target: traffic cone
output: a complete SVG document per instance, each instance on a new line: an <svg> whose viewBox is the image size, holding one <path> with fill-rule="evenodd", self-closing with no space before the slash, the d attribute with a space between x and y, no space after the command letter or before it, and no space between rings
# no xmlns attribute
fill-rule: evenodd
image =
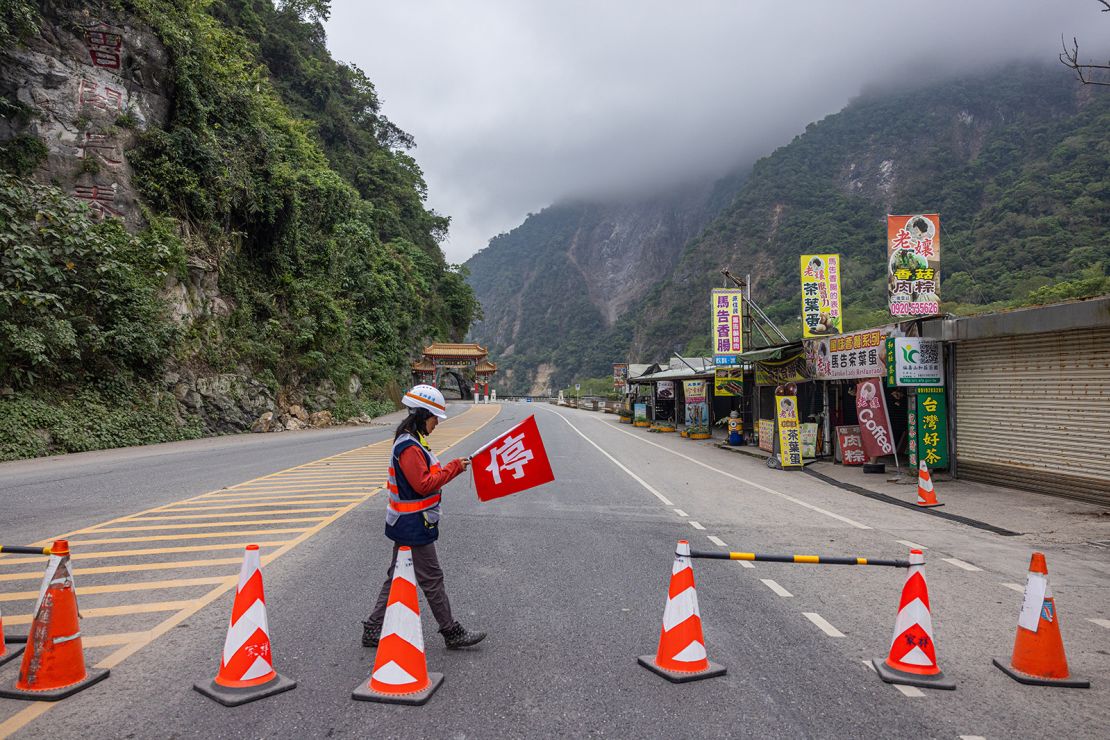
<svg viewBox="0 0 1110 740"><path fill-rule="evenodd" d="M272 663L272 654L258 545L252 544L246 546L219 669L215 678L211 682L194 684L194 689L225 706L236 706L292 689L297 682L275 672Z"/></svg>
<svg viewBox="0 0 1110 740"><path fill-rule="evenodd" d="M1048 582L1046 561L1043 553L1034 552L1031 559L1025 592L1027 600L1042 601L1038 611L1029 613L1027 620L1023 620L1025 612L1020 616L1012 656L1008 665L1000 659L994 659L993 664L1019 682L1028 684L1080 688L1089 688L1089 681L1070 677L1069 671L1059 625L1059 616ZM1039 594L1043 587L1043 599Z"/></svg>
<svg viewBox="0 0 1110 740"><path fill-rule="evenodd" d="M106 669L87 669L84 660L75 587L71 571L68 540L56 540L53 545L47 568L36 604L18 679L12 687L0 687L0 697L30 700L56 701L71 695L107 677L110 672Z"/></svg>
<svg viewBox="0 0 1110 740"><path fill-rule="evenodd" d="M708 660L704 642L688 541L678 541L669 587L658 648L656 656L646 655L638 657L639 664L672 682L680 683L724 675L727 669Z"/></svg>
<svg viewBox="0 0 1110 740"><path fill-rule="evenodd" d="M2 666L22 653L24 649L22 645L17 647L7 645L5 639L3 631L3 623L2 612L0 612L0 666Z"/></svg>
<svg viewBox="0 0 1110 740"><path fill-rule="evenodd" d="M924 460L921 460L919 465L918 486L918 500L915 505L923 508L943 506L945 504L938 502L935 494L930 472Z"/></svg>
<svg viewBox="0 0 1110 740"><path fill-rule="evenodd" d="M892 683L940 689L955 689L955 683L944 676L937 663L935 642L932 625L927 587L923 572L924 558L922 550L911 550L909 572L901 594L900 603L889 654L885 660L876 659L872 661L882 680Z"/></svg>
<svg viewBox="0 0 1110 740"><path fill-rule="evenodd" d="M372 671L369 681L361 684L353 691L352 698L357 700L414 705L421 705L427 702L443 681L443 674L429 673L427 669L411 547L401 546L397 553L384 621Z"/></svg>

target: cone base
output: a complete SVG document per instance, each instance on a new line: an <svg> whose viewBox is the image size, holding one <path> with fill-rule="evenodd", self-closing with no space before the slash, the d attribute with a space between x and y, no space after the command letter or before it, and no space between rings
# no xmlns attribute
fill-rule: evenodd
<svg viewBox="0 0 1110 740"><path fill-rule="evenodd" d="M427 702L443 682L444 675L440 673L429 672L429 686L422 691L405 694L388 694L374 691L369 688L369 678L358 686L352 693L353 700L420 706Z"/></svg>
<svg viewBox="0 0 1110 740"><path fill-rule="evenodd" d="M905 672L892 668L886 663L885 659L873 659L872 663L881 679L887 683L907 685L934 689L953 690L957 687L954 681L945 677L942 673L931 675L922 675Z"/></svg>
<svg viewBox="0 0 1110 740"><path fill-rule="evenodd" d="M14 684L10 686L0 687L0 697L38 701L58 701L78 692L108 677L109 669L95 669L91 668L86 671L86 678L73 684L49 690L24 690L15 688Z"/></svg>
<svg viewBox="0 0 1110 740"><path fill-rule="evenodd" d="M1061 679L1040 677L1024 673L1014 668L1003 659L993 659L994 665L1015 680L1024 684L1076 688L1090 688L1090 682L1084 679L1068 678Z"/></svg>
<svg viewBox="0 0 1110 740"><path fill-rule="evenodd" d="M932 508L944 506L944 503L916 503L915 505L921 508Z"/></svg>
<svg viewBox="0 0 1110 740"><path fill-rule="evenodd" d="M16 657L22 654L25 648L23 645L15 646L8 644L7 647L7 651L2 655L0 655L0 667Z"/></svg>
<svg viewBox="0 0 1110 740"><path fill-rule="evenodd" d="M212 681L194 684L194 689L200 693L227 707L234 707L290 690L296 687L297 682L278 673L273 680L261 685L252 687L236 688L222 686Z"/></svg>
<svg viewBox="0 0 1110 740"><path fill-rule="evenodd" d="M642 666L673 683L683 683L725 675L728 670L724 667L709 660L708 669L697 672L683 672L667 670L656 665L654 655L638 656L637 662Z"/></svg>

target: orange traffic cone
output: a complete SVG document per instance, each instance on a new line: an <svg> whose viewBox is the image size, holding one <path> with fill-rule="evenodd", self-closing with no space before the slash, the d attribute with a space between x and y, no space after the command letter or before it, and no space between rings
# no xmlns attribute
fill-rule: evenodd
<svg viewBox="0 0 1110 740"><path fill-rule="evenodd" d="M1009 666L1000 659L992 660L996 666L1019 682L1029 684L1081 688L1089 688L1089 681L1070 677L1069 671L1059 625L1059 617L1048 582L1046 560L1042 553L1034 552L1031 559L1025 593L1025 604L1019 618L1013 651Z"/></svg>
<svg viewBox="0 0 1110 740"><path fill-rule="evenodd" d="M704 642L688 541L678 541L669 587L658 648L656 656L646 655L638 657L639 664L672 682L685 682L725 675L727 669L708 660Z"/></svg>
<svg viewBox="0 0 1110 740"><path fill-rule="evenodd" d="M911 550L909 572L902 591L892 642L888 657L884 660L876 659L872 661L881 679L891 683L950 690L955 688L955 683L944 676L937 663L935 642L932 625L927 587L923 572L924 558L922 550Z"/></svg>
<svg viewBox="0 0 1110 740"><path fill-rule="evenodd" d="M427 669L411 547L401 546L397 553L384 621L372 671L369 681L361 684L353 691L352 697L357 700L414 705L421 705L427 702L443 681L443 674L429 673Z"/></svg>
<svg viewBox="0 0 1110 740"><path fill-rule="evenodd" d="M246 547L228 629L221 657L220 667L215 678L211 682L194 684L194 689L225 706L235 706L293 689L297 682L275 672L272 663L272 654L258 546L251 544Z"/></svg>
<svg viewBox="0 0 1110 740"><path fill-rule="evenodd" d="M924 460L921 460L919 465L918 496L917 506L925 508L943 506L943 504L938 502L934 490L930 472Z"/></svg>
<svg viewBox="0 0 1110 740"><path fill-rule="evenodd" d="M22 645L17 647L7 645L3 631L3 623L2 612L0 612L0 667L22 653L24 649Z"/></svg>
<svg viewBox="0 0 1110 740"><path fill-rule="evenodd" d="M68 541L58 540L54 542L36 606L19 675L13 687L0 687L0 696L29 700L57 701L108 677L108 669L87 669L84 660L75 587L69 564L70 560Z"/></svg>

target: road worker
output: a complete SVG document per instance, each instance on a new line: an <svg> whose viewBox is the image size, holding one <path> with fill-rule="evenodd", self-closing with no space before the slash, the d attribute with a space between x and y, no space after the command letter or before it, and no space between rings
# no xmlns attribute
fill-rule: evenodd
<svg viewBox="0 0 1110 740"><path fill-rule="evenodd" d="M486 633L468 631L453 618L435 545L439 532L441 490L444 485L466 470L470 463L468 458L456 459L442 467L425 440L446 415L443 393L431 385L421 384L406 392L401 402L411 411L397 428L391 457L385 535L394 542L386 578L375 606L363 626L362 644L370 648L378 644L385 614L399 546L410 546L416 578L428 601L448 649L456 649L474 645L486 637Z"/></svg>

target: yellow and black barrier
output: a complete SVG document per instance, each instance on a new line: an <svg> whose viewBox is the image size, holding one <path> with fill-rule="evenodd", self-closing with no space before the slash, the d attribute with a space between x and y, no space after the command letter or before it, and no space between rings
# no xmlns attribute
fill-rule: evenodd
<svg viewBox="0 0 1110 740"><path fill-rule="evenodd" d="M0 545L0 553L24 554L35 555L51 555L53 552L53 545L49 546L24 546Z"/></svg>
<svg viewBox="0 0 1110 740"><path fill-rule="evenodd" d="M875 559L869 558L808 555L774 555L740 552L703 551L691 550L688 556L692 558L721 559L760 562L771 562L805 564L881 566L903 568L909 568L911 563L907 560Z"/></svg>

